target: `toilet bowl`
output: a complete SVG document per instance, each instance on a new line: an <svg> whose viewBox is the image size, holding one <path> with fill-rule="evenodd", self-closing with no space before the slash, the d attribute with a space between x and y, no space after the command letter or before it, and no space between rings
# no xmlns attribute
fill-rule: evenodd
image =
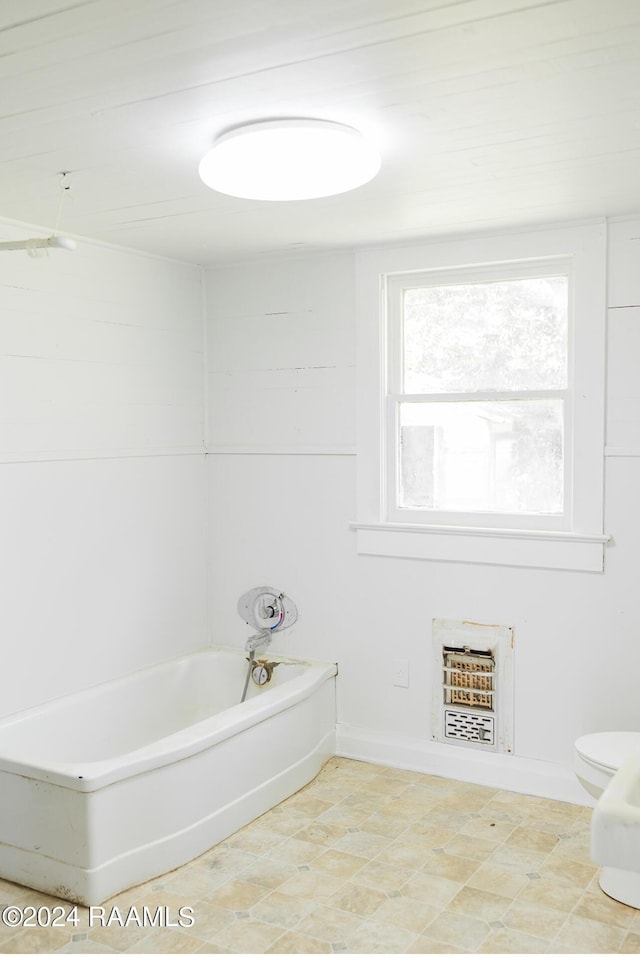
<svg viewBox="0 0 640 960"><path fill-rule="evenodd" d="M600 887L610 897L635 908L640 908L640 732L612 731L585 735L576 741L574 747L574 772L585 790L597 801L591 823L591 857L603 867L598 878Z"/></svg>
<svg viewBox="0 0 640 960"><path fill-rule="evenodd" d="M585 735L577 739L574 745L574 771L581 784L593 798L598 799L622 764L629 756L640 752L640 732L610 731Z"/></svg>
<svg viewBox="0 0 640 960"><path fill-rule="evenodd" d="M599 877L599 885L604 892L613 898L636 909L640 908L640 752L628 757L614 776L595 806L591 827L591 855L593 860L602 866Z"/></svg>

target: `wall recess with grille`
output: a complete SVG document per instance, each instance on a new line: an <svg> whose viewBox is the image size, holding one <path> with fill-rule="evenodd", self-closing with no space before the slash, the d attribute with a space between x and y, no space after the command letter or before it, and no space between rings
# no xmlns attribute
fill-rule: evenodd
<svg viewBox="0 0 640 960"><path fill-rule="evenodd" d="M498 752L513 752L513 631L511 627L482 624L473 622L436 619L433 623L434 682L432 720L432 737L437 740Z"/></svg>

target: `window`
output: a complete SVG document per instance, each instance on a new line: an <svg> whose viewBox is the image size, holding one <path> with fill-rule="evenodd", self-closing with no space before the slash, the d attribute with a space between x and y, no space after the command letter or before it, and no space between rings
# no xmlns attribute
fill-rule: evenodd
<svg viewBox="0 0 640 960"><path fill-rule="evenodd" d="M522 527L566 527L572 500L566 449L571 449L569 343L571 284L571 263L564 261L541 261L483 269L398 275L386 279L389 369L386 408L388 517L399 521L497 524Z"/></svg>
<svg viewBox="0 0 640 960"><path fill-rule="evenodd" d="M358 256L359 378L359 488L358 549L360 553L601 571L606 537L602 534L605 298L605 230L600 224L498 237L364 251Z"/></svg>

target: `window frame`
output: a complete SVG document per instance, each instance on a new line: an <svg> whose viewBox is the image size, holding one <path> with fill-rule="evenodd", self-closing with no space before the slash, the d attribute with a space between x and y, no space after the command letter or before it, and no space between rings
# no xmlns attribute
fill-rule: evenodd
<svg viewBox="0 0 640 960"><path fill-rule="evenodd" d="M602 571L607 537L603 532L604 410L606 307L606 223L599 222L411 245L362 249L356 253L356 303L358 330L358 519L350 525L356 530L359 554L591 571ZM525 525L515 522L505 523L501 514L437 516L428 511L424 522L402 522L389 514L387 482L389 447L386 430L389 377L387 294L392 277L414 274L438 273L470 277L493 271L525 269L535 261L546 266L553 262L571 264L573 316L569 350L574 397L564 416L571 416L572 444L565 451L567 476L572 486L572 504L565 523Z"/></svg>
<svg viewBox="0 0 640 960"><path fill-rule="evenodd" d="M385 466L383 478L384 519L390 522L542 530L568 530L572 529L573 484L571 451L573 447L573 386L574 294L573 259L565 257L548 257L485 265L481 267L451 267L389 274L382 277L385 307L385 337L386 367L383 462ZM414 510L397 506L399 481L398 458L400 446L399 437L399 416L401 403L470 402L556 398L563 400L563 512L554 515L526 514L489 511ZM402 308L404 290L426 287L495 282L531 278L566 276L568 282L567 385L565 389L494 391L470 391L458 394L409 394L402 392L403 366L404 318Z"/></svg>

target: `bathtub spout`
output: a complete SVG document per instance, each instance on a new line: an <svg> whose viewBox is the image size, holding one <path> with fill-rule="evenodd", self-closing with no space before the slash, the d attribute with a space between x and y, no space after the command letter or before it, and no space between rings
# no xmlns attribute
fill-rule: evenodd
<svg viewBox="0 0 640 960"><path fill-rule="evenodd" d="M262 646L266 646L271 642L272 634L270 630L264 629L248 638L245 645L245 650L250 653L254 653L257 648Z"/></svg>

